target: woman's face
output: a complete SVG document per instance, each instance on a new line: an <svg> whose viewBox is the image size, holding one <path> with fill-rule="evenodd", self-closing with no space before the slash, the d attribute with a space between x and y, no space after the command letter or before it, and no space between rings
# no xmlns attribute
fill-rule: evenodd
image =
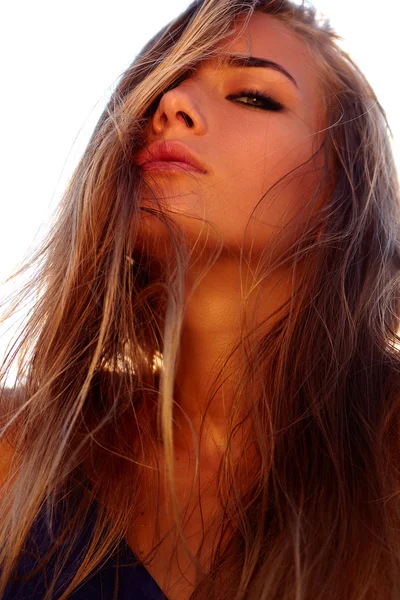
<svg viewBox="0 0 400 600"><path fill-rule="evenodd" d="M277 233L281 233L278 251L297 239L314 206L306 205L321 177L322 153L309 160L322 142L323 116L322 96L319 89L317 69L304 44L297 39L273 16L255 12L240 37L231 36L221 47L221 53L233 53L275 62L283 69L240 66L217 66L217 60L207 60L192 74L164 94L152 119L146 135L146 147L157 141L175 141L185 145L208 170L204 174L184 171L144 170L144 179L151 189L174 214L174 219L183 224L186 231L196 237L202 232L209 240L214 239L215 231L203 226L201 221L193 220L191 216L208 219L217 228L226 248L234 252L241 248L258 254ZM303 165L281 185L262 198L269 188L283 176L299 166ZM255 94L267 94L273 101L259 99ZM152 204L145 191L143 199Z"/></svg>

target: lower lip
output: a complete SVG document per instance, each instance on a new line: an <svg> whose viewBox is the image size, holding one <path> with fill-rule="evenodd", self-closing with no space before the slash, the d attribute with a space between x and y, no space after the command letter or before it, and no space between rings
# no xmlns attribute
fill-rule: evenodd
<svg viewBox="0 0 400 600"><path fill-rule="evenodd" d="M205 174L205 172L198 169L189 164L184 162L172 161L150 161L142 164L142 168L147 171L159 170L173 172L191 172L201 174Z"/></svg>

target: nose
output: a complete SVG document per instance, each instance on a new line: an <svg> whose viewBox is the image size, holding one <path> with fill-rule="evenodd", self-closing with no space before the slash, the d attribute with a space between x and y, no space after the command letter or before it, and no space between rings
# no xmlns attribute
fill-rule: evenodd
<svg viewBox="0 0 400 600"><path fill-rule="evenodd" d="M152 126L154 133L159 135L169 130L185 131L190 130L195 135L204 135L207 131L207 124L204 116L201 112L198 106L198 102L195 97L195 89L189 89L189 82L183 82L179 86L165 92L161 98L156 111L152 119Z"/></svg>

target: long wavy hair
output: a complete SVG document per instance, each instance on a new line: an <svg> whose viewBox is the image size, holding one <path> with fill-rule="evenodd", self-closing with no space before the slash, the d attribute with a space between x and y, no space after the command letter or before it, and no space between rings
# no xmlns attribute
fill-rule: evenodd
<svg viewBox="0 0 400 600"><path fill-rule="evenodd" d="M239 349L247 360L236 373L227 445L217 474L221 517L207 568L192 554L198 577L191 598L270 600L400 599L399 374L399 187L385 111L359 68L337 42L340 38L311 4L296 5L288 0L197 0L152 38L122 75L67 186L47 238L12 277L30 276L5 303L3 323L27 303L31 309L1 368L1 437L13 453L1 493L0 550L0 597L10 580L38 514L43 510L51 532L56 510L59 520L49 552L35 566L41 570L57 547L62 554L45 599L54 598L56 577L85 526L91 506L97 506L93 538L60 600L65 600L96 567L117 548L138 513L138 491L153 464L157 444L163 448L166 486L172 501L176 529L184 545L185 510L178 503L174 480L173 392L185 303L185 277L194 255L184 235L157 195L145 206L141 200L147 187L135 158L143 146L144 133L163 93L176 85L232 33L239 22L245 25L255 10L272 15L305 43L316 65L324 99L325 121L322 144L315 150L325 158L320 181L308 201L316 210L297 241L272 264L268 246L256 266L259 283L277 267L297 268L298 289L273 317L244 330L235 349L228 352L207 399L208 406ZM146 218L158 219L169 260L160 263L140 230ZM254 457L243 486L232 455L240 433L241 450ZM7 374L18 363L13 388L7 387ZM329 190L322 207L316 203L323 188ZM275 194L293 172L267 192ZM209 265L218 259L217 251L208 255Z"/></svg>

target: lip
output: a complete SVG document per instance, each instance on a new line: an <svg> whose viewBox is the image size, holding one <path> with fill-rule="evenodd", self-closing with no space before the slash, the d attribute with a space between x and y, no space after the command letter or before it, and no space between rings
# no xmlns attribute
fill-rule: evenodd
<svg viewBox="0 0 400 600"><path fill-rule="evenodd" d="M170 141L159 141L152 144L138 156L137 163L142 166L146 170L162 170L176 172L196 172L202 174L209 173L204 164L198 159L186 145L180 142Z"/></svg>

